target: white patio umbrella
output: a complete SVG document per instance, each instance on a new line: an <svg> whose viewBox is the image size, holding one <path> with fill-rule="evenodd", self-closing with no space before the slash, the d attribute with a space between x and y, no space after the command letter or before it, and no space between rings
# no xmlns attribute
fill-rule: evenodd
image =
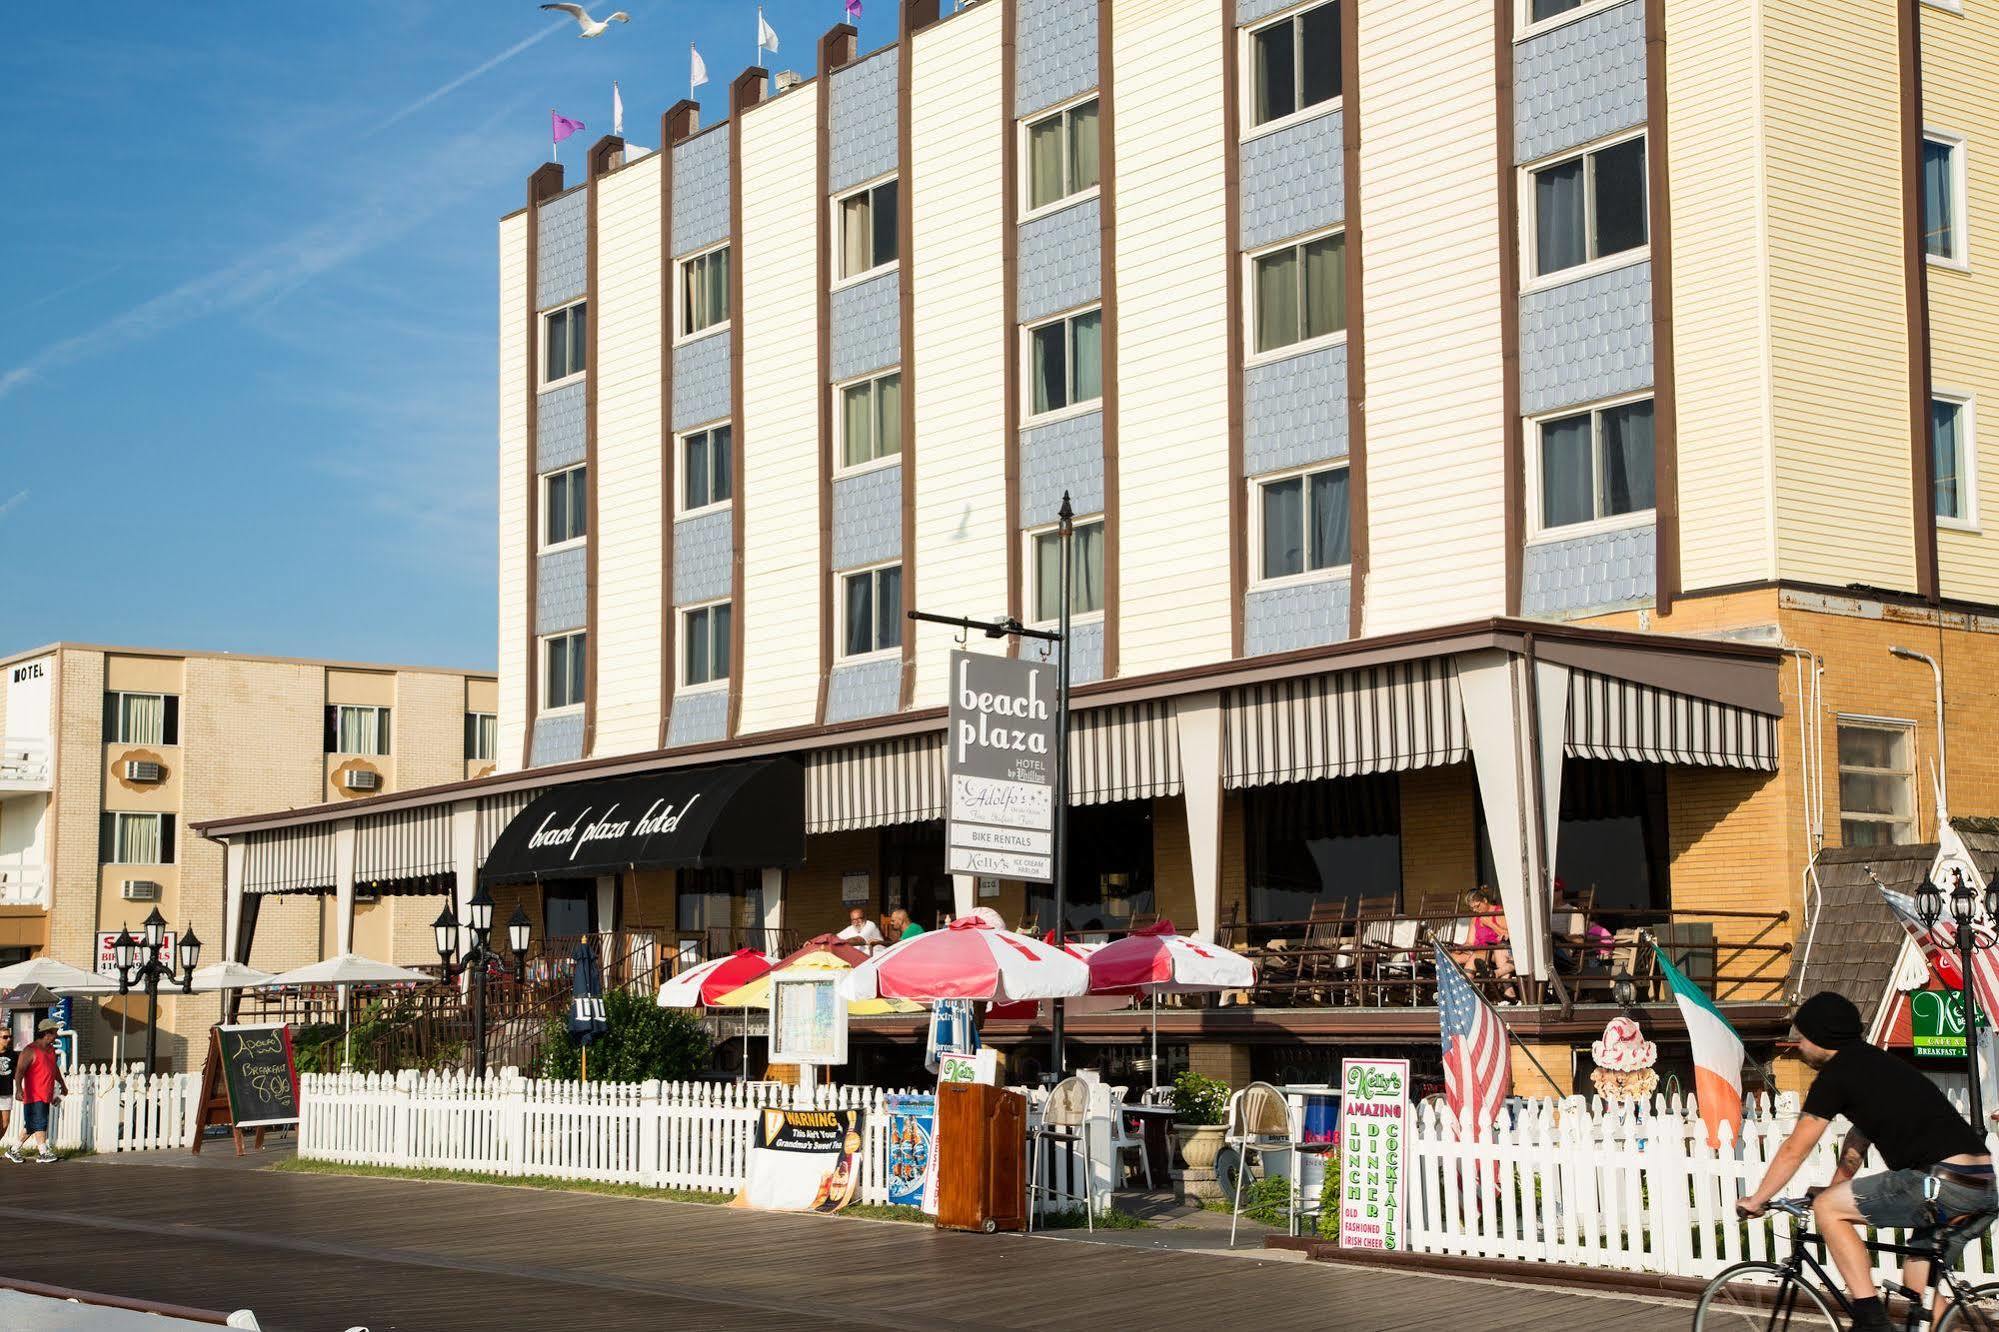
<svg viewBox="0 0 1999 1332"><path fill-rule="evenodd" d="M351 998L344 986L415 983L430 984L438 980L431 974L373 960L349 952L274 976L247 988L270 988L330 984L343 986L344 1025L343 1063L351 1063Z"/></svg>
<svg viewBox="0 0 1999 1332"><path fill-rule="evenodd" d="M261 987L274 979L272 974L232 960L228 960L197 969L193 979L193 991L198 992L212 992Z"/></svg>
<svg viewBox="0 0 1999 1332"><path fill-rule="evenodd" d="M0 969L0 991L24 985L37 984L56 993L91 994L115 993L118 989L117 978L89 972L50 957L38 957Z"/></svg>

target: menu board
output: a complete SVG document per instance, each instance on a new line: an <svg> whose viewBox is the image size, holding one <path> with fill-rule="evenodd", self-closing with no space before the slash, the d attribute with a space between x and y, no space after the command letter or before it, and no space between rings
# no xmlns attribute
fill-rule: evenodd
<svg viewBox="0 0 1999 1332"><path fill-rule="evenodd" d="M848 1016L846 999L839 993L840 972L781 971L771 974L770 1060L780 1064L828 1065L844 1064L847 1060Z"/></svg>
<svg viewBox="0 0 1999 1332"><path fill-rule="evenodd" d="M283 1025L225 1026L217 1027L222 1075L228 1098L231 1122L236 1129L292 1123L299 1121L298 1082L289 1028Z"/></svg>
<svg viewBox="0 0 1999 1332"><path fill-rule="evenodd" d="M1409 1061L1398 1059L1346 1059L1342 1070L1340 1216L1339 1245L1348 1249L1397 1250L1405 1248L1404 1217L1406 1197L1405 1146L1409 1123Z"/></svg>

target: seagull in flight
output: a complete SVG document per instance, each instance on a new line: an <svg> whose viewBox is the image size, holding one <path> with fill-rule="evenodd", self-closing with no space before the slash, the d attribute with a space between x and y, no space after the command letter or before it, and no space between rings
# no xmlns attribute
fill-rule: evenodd
<svg viewBox="0 0 1999 1332"><path fill-rule="evenodd" d="M584 38L595 38L604 34L611 22L629 22L629 16L624 10L613 13L604 21L593 20L580 4L570 3L541 4L541 10L562 12L573 17L581 29L580 36Z"/></svg>

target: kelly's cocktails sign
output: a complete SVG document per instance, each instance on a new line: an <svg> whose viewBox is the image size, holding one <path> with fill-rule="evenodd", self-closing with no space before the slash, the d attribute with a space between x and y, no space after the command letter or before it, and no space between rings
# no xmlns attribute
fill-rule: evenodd
<svg viewBox="0 0 1999 1332"><path fill-rule="evenodd" d="M1409 1061L1388 1059L1349 1059L1344 1061L1339 1119L1341 1169L1339 1246L1383 1251L1404 1249L1405 1146L1409 1117Z"/></svg>
<svg viewBox="0 0 1999 1332"><path fill-rule="evenodd" d="M966 652L952 652L947 742L949 797L947 836L948 867L951 872L1042 882L1052 882L1052 841L1055 779L1057 667L1051 664Z"/></svg>

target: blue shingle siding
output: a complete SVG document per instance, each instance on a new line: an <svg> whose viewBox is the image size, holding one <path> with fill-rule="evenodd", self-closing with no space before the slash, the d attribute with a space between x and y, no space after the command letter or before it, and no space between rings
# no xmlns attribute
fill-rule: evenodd
<svg viewBox="0 0 1999 1332"><path fill-rule="evenodd" d="M1244 655L1255 656L1339 642L1349 638L1351 589L1349 580L1337 579L1247 592L1244 601Z"/></svg>
<svg viewBox="0 0 1999 1332"><path fill-rule="evenodd" d="M1101 215L1098 199L1091 199L1023 223L1019 228L1018 273L1018 316L1025 323L1096 300L1101 292Z"/></svg>
<svg viewBox="0 0 1999 1332"><path fill-rule="evenodd" d="M898 170L898 114L899 64L894 47L886 49L833 73L829 87L829 188L835 192Z"/></svg>
<svg viewBox="0 0 1999 1332"><path fill-rule="evenodd" d="M726 736L729 694L725 689L688 694L679 694L674 699L669 720L668 745L675 746L719 740Z"/></svg>
<svg viewBox="0 0 1999 1332"><path fill-rule="evenodd" d="M733 583L733 514L725 509L674 523L674 600L678 603L693 603L729 596Z"/></svg>
<svg viewBox="0 0 1999 1332"><path fill-rule="evenodd" d="M899 708L902 665L901 659L886 659L836 667L829 673L825 720L830 723L894 712Z"/></svg>
<svg viewBox="0 0 1999 1332"><path fill-rule="evenodd" d="M1071 626L1075 652L1071 673L1071 684L1082 684L1100 679L1103 675L1104 626L1101 620ZM1022 644L1022 655L1038 661L1041 644L1029 641ZM1050 662L1059 662L1059 648L1051 646Z"/></svg>
<svg viewBox="0 0 1999 1332"><path fill-rule="evenodd" d="M1245 140L1241 146L1241 245L1249 250L1341 222L1343 215L1343 113L1337 111L1315 116L1274 131Z"/></svg>
<svg viewBox="0 0 1999 1332"><path fill-rule="evenodd" d="M1521 296L1520 357L1522 412L1533 414L1649 387L1653 378L1650 267L1646 261Z"/></svg>
<svg viewBox="0 0 1999 1332"><path fill-rule="evenodd" d="M1656 533L1652 523L1565 540L1535 542L1525 547L1523 565L1522 611L1530 615L1560 615L1653 600L1656 588L1655 563Z"/></svg>
<svg viewBox="0 0 1999 1332"><path fill-rule="evenodd" d="M1244 417L1244 471L1248 477L1296 466L1345 457L1348 451L1347 407L1348 401L1347 347L1342 344L1247 368L1245 372Z"/></svg>
<svg viewBox="0 0 1999 1332"><path fill-rule="evenodd" d="M583 461L586 447L584 382L579 381L538 396L536 421L536 469L546 471Z"/></svg>
<svg viewBox="0 0 1999 1332"><path fill-rule="evenodd" d="M729 233L730 154L728 130L719 128L674 146L672 164L674 172L672 195L673 228L672 251L677 256L726 239Z"/></svg>
<svg viewBox="0 0 1999 1332"><path fill-rule="evenodd" d="M902 468L899 464L833 480L832 568L841 569L896 559L901 556Z"/></svg>
<svg viewBox="0 0 1999 1332"><path fill-rule="evenodd" d="M836 382L898 364L901 358L900 309L900 269L868 280L834 290L831 295L831 338L830 373Z"/></svg>
<svg viewBox="0 0 1999 1332"><path fill-rule="evenodd" d="M1025 116L1088 91L1098 84L1097 0L1018 0L1016 43L1016 115Z"/></svg>
<svg viewBox="0 0 1999 1332"><path fill-rule="evenodd" d="M685 430L705 423L728 418L732 412L730 338L727 334L715 334L674 347L673 355L672 410L675 430Z"/></svg>
<svg viewBox="0 0 1999 1332"><path fill-rule="evenodd" d="M1103 506L1102 412L1091 412L1019 432L1021 525L1031 528L1055 521L1064 490L1069 491L1074 512L1079 515L1099 512Z"/></svg>
<svg viewBox="0 0 1999 1332"><path fill-rule="evenodd" d="M1645 34L1641 0L1627 2L1557 27L1518 43L1515 49L1515 161L1527 163L1645 122Z"/></svg>
<svg viewBox="0 0 1999 1332"><path fill-rule="evenodd" d="M544 309L583 295L587 286L587 190L577 190L540 206L537 258L537 309Z"/></svg>
<svg viewBox="0 0 1999 1332"><path fill-rule="evenodd" d="M575 761L582 758L583 718L581 712L566 712L559 715L536 717L534 726L531 763L536 766Z"/></svg>
<svg viewBox="0 0 1999 1332"><path fill-rule="evenodd" d="M584 627L587 616L587 563L585 546L576 547L538 556L536 606L536 634L547 634Z"/></svg>

